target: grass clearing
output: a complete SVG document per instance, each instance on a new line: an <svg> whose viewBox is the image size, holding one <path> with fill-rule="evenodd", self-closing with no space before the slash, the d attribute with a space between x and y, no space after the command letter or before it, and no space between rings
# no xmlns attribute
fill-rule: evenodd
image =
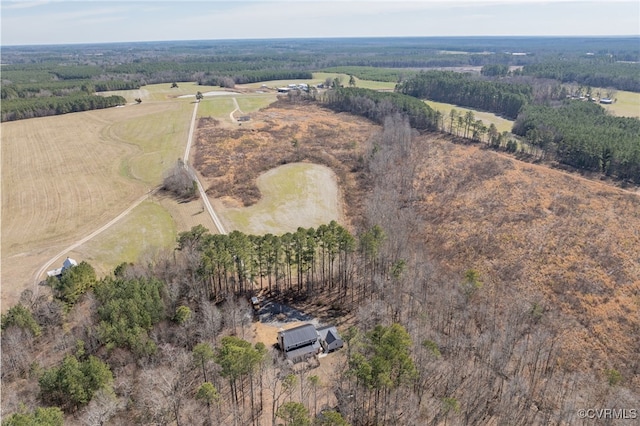
<svg viewBox="0 0 640 426"><path fill-rule="evenodd" d="M246 208L228 208L221 213L231 227L246 233L259 234L269 233L278 234L295 231L299 227L315 227L333 220L339 221L340 216L339 205L339 193L334 173L328 167L307 163L291 163L271 170L263 174L258 178L257 182L262 194L262 199L254 205Z"/></svg>
<svg viewBox="0 0 640 426"><path fill-rule="evenodd" d="M202 99L198 108L198 117L213 117L219 119L229 119L229 115L235 108L232 96L220 96L218 97L211 97Z"/></svg>
<svg viewBox="0 0 640 426"><path fill-rule="evenodd" d="M640 118L640 93L624 91L616 91L612 98L616 100L615 103L608 105L601 104L604 108L612 114L617 116L632 117ZM606 89L601 89L604 94Z"/></svg>
<svg viewBox="0 0 640 426"><path fill-rule="evenodd" d="M178 88L171 88L171 83L154 84L143 86L139 89L129 90L118 90L114 91L98 92L98 95L104 96L117 95L124 97L128 103L134 103L136 98L140 98L143 102L148 101L164 101L184 95L194 95L199 91L203 93L216 90L224 90L217 86L201 86L194 82L178 82ZM188 98L184 101L191 101Z"/></svg>
<svg viewBox="0 0 640 426"><path fill-rule="evenodd" d="M492 113L461 107L452 104L437 102L428 100L424 102L434 110L440 111L443 115L447 129L450 121L449 116L451 110L454 109L460 113L464 114L468 111L473 111L476 120L482 120L487 127L492 123L495 125L499 132L505 132L503 131L511 132L512 127L514 122L498 116Z"/></svg>
<svg viewBox="0 0 640 426"><path fill-rule="evenodd" d="M139 154L122 160L121 170L127 177L141 181L154 187L162 182L163 173L172 167L177 158L182 157L184 141L187 140L193 104L181 102L162 103L162 108L146 105L132 105L127 108L150 108L149 114L115 123L104 131L118 139L136 145L139 149Z"/></svg>
<svg viewBox="0 0 640 426"><path fill-rule="evenodd" d="M244 113L249 113L257 111L266 107L277 100L276 95L272 93L266 94L259 94L247 96L240 96L236 97L240 110Z"/></svg>
<svg viewBox="0 0 640 426"><path fill-rule="evenodd" d="M142 254L150 254L162 248L172 247L175 243L176 233L176 225L170 214L158 202L145 201L120 221L91 240L76 249L73 254L77 258L88 261L96 270L99 276L109 273L118 265L123 262L136 262Z"/></svg>
<svg viewBox="0 0 640 426"><path fill-rule="evenodd" d="M375 90L394 90L396 83L392 82L383 82L366 80L362 80L354 77L356 81L356 87L365 88ZM336 78L336 77L340 79L343 86L347 87L350 79L349 75L342 73L332 73L318 72L313 74L314 80L318 83L323 83L328 77L332 80Z"/></svg>

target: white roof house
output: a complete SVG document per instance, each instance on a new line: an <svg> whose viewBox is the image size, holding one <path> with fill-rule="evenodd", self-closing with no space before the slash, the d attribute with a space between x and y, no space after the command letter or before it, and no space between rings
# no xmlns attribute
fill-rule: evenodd
<svg viewBox="0 0 640 426"><path fill-rule="evenodd" d="M77 262L73 259L67 257L63 263L62 267L60 268L48 271L47 274L49 277L61 275L64 271L74 266L77 266Z"/></svg>

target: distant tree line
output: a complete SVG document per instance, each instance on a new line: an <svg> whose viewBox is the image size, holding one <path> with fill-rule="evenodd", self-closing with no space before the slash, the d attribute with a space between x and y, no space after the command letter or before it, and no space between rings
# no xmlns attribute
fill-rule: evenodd
<svg viewBox="0 0 640 426"><path fill-rule="evenodd" d="M126 104L126 100L123 97L115 95L106 97L93 95L81 94L71 96L59 97L31 98L11 99L3 100L0 107L1 111L1 121L5 122L14 120L63 114L67 113L107 108Z"/></svg>
<svg viewBox="0 0 640 426"><path fill-rule="evenodd" d="M313 78L311 71L282 70L258 70L256 71L244 71L231 74L206 74L197 79L199 85L206 85L226 87L232 87L236 84L245 84L263 81L278 80L305 79L309 80Z"/></svg>
<svg viewBox="0 0 640 426"><path fill-rule="evenodd" d="M437 126L437 113L422 101L414 97L399 93L385 92L380 92L369 89L351 87L345 88L340 87L327 92L321 101L324 105L336 111L347 112L366 117L382 125L387 116L397 113L407 116L412 127L421 130L434 130Z"/></svg>
<svg viewBox="0 0 640 426"><path fill-rule="evenodd" d="M95 81L89 80L72 80L68 81L53 81L29 83L7 84L2 87L0 91L0 99L7 100L20 98L47 97L55 96L59 97L82 93L89 94L106 91L139 89L141 87L140 82L136 81L114 80Z"/></svg>
<svg viewBox="0 0 640 426"><path fill-rule="evenodd" d="M486 65L482 67L481 71L481 75L491 77L502 76L506 76L509 72L509 66L505 64L489 64L491 65Z"/></svg>
<svg viewBox="0 0 640 426"><path fill-rule="evenodd" d="M611 116L598 104L575 100L558 107L531 105L527 106L518 117L513 126L513 133L523 137L531 144L555 156L560 162L580 169L598 172L618 178L640 183L640 120L633 118Z"/></svg>
<svg viewBox="0 0 640 426"><path fill-rule="evenodd" d="M621 90L640 92L640 64L604 61L593 59L591 60L576 60L572 61L564 60L547 61L525 65L522 70L522 74L542 78L550 78L566 83L577 83L586 86L605 88L612 87Z"/></svg>
<svg viewBox="0 0 640 426"><path fill-rule="evenodd" d="M331 67L323 69L322 72L335 73L339 73L351 75L363 80L387 82L399 82L414 75L418 72L410 69L386 68L380 68L368 66L341 66L339 67Z"/></svg>
<svg viewBox="0 0 640 426"><path fill-rule="evenodd" d="M532 99L532 86L499 81L494 81L479 79L467 74L449 71L428 71L420 73L413 78L405 81L397 85L396 91L419 98L485 110L510 118L515 119L520 109Z"/></svg>

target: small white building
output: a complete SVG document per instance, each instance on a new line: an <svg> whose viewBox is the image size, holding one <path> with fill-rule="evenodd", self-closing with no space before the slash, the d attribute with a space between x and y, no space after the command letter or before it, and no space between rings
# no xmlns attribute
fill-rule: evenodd
<svg viewBox="0 0 640 426"><path fill-rule="evenodd" d="M50 277L56 276L60 276L64 271L72 267L77 266L77 262L73 259L67 257L63 263L62 267L60 268L48 271L47 274Z"/></svg>

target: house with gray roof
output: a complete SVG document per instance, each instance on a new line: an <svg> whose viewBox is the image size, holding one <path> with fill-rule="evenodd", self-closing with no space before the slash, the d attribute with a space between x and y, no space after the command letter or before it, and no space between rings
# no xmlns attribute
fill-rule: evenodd
<svg viewBox="0 0 640 426"><path fill-rule="evenodd" d="M343 341L338 333L336 327L332 326L325 326L327 327L318 328L317 331L320 337L320 342L323 348L324 352L331 352L340 348L344 345Z"/></svg>
<svg viewBox="0 0 640 426"><path fill-rule="evenodd" d="M343 342L338 333L336 327L332 326L321 327L317 329L313 324L304 324L288 330L282 330L278 332L278 343L286 358L294 363L299 362L323 352L329 352L343 347Z"/></svg>

